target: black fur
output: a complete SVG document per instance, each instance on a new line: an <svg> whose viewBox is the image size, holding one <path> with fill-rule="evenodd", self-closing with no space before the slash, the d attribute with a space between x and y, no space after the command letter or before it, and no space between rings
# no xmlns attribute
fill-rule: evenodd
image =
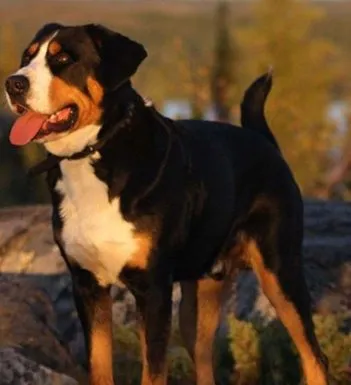
<svg viewBox="0 0 351 385"><path fill-rule="evenodd" d="M134 74L141 63L147 56L147 52L142 45L121 34L110 30L100 25L94 24L89 24L84 27L85 30L91 38L94 43L100 58L100 64L98 68L98 72L97 77L104 86L106 90L112 90L118 86L123 81L128 79Z"/></svg>
<svg viewBox="0 0 351 385"><path fill-rule="evenodd" d="M266 121L264 111L264 107L266 99L272 87L272 73L267 73L256 80L246 91L241 106L241 120L242 126L260 132L264 136L279 150L279 146Z"/></svg>

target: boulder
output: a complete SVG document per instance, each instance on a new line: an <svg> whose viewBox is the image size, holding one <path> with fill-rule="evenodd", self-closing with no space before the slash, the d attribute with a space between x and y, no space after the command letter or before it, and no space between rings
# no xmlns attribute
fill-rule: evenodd
<svg viewBox="0 0 351 385"><path fill-rule="evenodd" d="M71 377L61 373L56 372L34 361L29 359L22 354L15 348L2 348L0 351L0 385L78 385L78 382Z"/></svg>
<svg viewBox="0 0 351 385"><path fill-rule="evenodd" d="M75 384L77 379L85 378L83 372L75 363L56 328L56 314L49 297L42 290L37 288L25 279L18 277L0 276L0 283L0 384L34 384L38 385L45 384Z"/></svg>

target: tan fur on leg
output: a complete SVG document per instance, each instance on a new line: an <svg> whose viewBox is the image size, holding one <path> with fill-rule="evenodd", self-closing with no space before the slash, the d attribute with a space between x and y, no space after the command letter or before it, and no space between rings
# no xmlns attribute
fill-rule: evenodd
<svg viewBox="0 0 351 385"><path fill-rule="evenodd" d="M196 373L197 385L215 385L213 370L213 346L215 334L218 325L223 292L223 282L213 280L209 278L194 282L187 282L181 283L182 291L182 299L180 307L179 319L180 329L185 344L194 362Z"/></svg>
<svg viewBox="0 0 351 385"><path fill-rule="evenodd" d="M247 254L249 255L251 263L265 294L275 308L280 319L288 331L298 350L301 358L307 385L327 385L328 382L324 372L314 352L310 342L307 337L306 330L298 312L293 303L286 298L277 278L270 270L266 268L261 254L255 242L253 241L248 241L247 246ZM297 286L302 283L296 282Z"/></svg>
<svg viewBox="0 0 351 385"><path fill-rule="evenodd" d="M90 342L90 385L114 385L113 376L112 353L112 318L111 314L112 302L111 298L107 297L99 304L100 308L95 310L91 331Z"/></svg>

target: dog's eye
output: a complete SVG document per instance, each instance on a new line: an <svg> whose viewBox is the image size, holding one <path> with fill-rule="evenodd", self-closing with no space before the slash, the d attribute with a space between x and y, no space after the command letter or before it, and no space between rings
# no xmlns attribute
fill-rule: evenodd
<svg viewBox="0 0 351 385"><path fill-rule="evenodd" d="M72 58L71 57L68 53L64 52L61 52L57 54L53 57L54 62L58 64L62 64L63 65L68 64L72 62Z"/></svg>

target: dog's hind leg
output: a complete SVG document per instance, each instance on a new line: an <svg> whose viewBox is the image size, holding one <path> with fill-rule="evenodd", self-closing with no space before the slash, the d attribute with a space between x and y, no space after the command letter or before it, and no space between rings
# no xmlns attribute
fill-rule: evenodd
<svg viewBox="0 0 351 385"><path fill-rule="evenodd" d="M196 385L214 385L213 360L213 346L215 334L218 325L223 294L224 285L222 281L217 281L211 278L201 279L203 280L183 282L181 283L182 295L179 312L179 323L180 331L186 347L195 364L196 376Z"/></svg>
<svg viewBox="0 0 351 385"><path fill-rule="evenodd" d="M288 253L284 255L284 260L279 259L277 270L267 266L267 261L271 260L275 253L274 249L260 246L253 240L249 240L246 249L247 255L262 287L263 291L270 301L276 310L277 314L289 333L298 350L301 360L306 382L307 385L327 385L327 361L320 348L315 335L310 306L310 297L302 271L301 258Z"/></svg>

